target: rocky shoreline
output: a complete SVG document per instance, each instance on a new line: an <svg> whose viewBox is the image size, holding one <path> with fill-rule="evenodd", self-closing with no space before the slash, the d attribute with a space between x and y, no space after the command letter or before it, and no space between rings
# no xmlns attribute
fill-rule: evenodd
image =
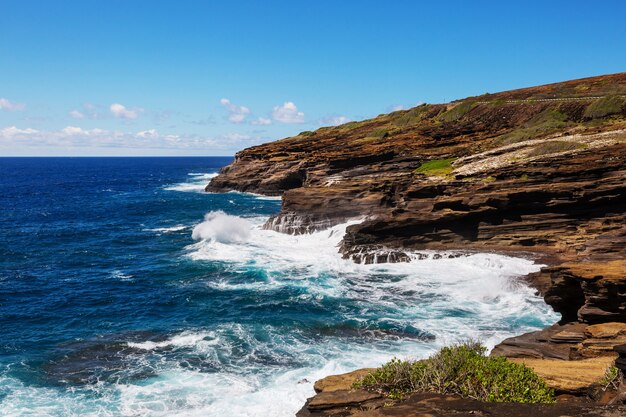
<svg viewBox="0 0 626 417"><path fill-rule="evenodd" d="M525 361L550 381L549 370L563 368L564 360L575 364L569 375L570 383L591 369L582 365L593 363L604 368L618 356L613 348L626 343L626 128L626 72L470 98L446 104L424 105L362 121L326 128L244 150L207 185L207 191L220 192L235 190L283 196L282 211L266 223L265 227L294 234L323 229L352 218L365 218L363 222L349 227L339 250L345 258L364 263L409 261L406 250L454 250L537 254L547 266L526 279L562 317L560 323L546 330L505 340L492 353ZM369 407L378 411L366 415L464 415L461 409L474 408L484 415L518 415L503 405L470 404L465 400L422 395L388 407L383 399L366 396L357 401L345 393L332 395L339 406L315 409L323 390L298 415L361 415L354 410ZM569 405L559 415L618 415L607 409L588 411L585 405ZM561 394L590 396L588 391L579 386L575 389L561 389ZM449 405L448 414L437 411L441 404ZM380 407L366 406L374 401Z"/></svg>

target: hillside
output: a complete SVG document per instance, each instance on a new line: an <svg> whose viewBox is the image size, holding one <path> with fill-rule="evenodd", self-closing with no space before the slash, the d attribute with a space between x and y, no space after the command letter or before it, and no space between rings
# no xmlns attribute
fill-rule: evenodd
<svg viewBox="0 0 626 417"><path fill-rule="evenodd" d="M379 247L444 248L493 247L502 250L551 249L566 256L591 255L624 250L623 240L604 239L600 245L594 244L604 236L619 233L624 213L619 207L624 204L624 159L626 155L626 109L624 96L614 95L592 99L568 99L573 92L587 91L595 97L600 93L623 93L626 88L626 73L622 73L488 95L489 100L472 98L449 104L425 105L380 116L373 119L301 133L297 136L243 150L236 155L236 160L207 186L208 191L240 190L275 195L284 194L282 211L267 226L281 231L299 233L330 226L351 217L370 216L371 220L350 229L343 248L347 256ZM545 97L565 99L557 101L506 102L511 98ZM591 219L604 219L599 226Z"/></svg>
<svg viewBox="0 0 626 417"><path fill-rule="evenodd" d="M372 119L301 133L294 137L245 149L205 189L212 192L235 190L283 196L282 211L264 226L285 233L302 233L325 228L351 218L364 218L362 223L349 227L340 249L343 256L358 262L385 262L410 261L405 251L430 249L496 251L536 256L549 266L527 278L545 297L546 302L563 315L561 326L576 326L577 338L551 342L564 328L557 326L545 337L531 334L505 341L493 353L513 357L579 359L587 325L626 321L626 72L472 97L444 104L426 104L407 110L381 115ZM585 350L585 357L612 354L612 348L626 339L618 334L597 349Z"/></svg>

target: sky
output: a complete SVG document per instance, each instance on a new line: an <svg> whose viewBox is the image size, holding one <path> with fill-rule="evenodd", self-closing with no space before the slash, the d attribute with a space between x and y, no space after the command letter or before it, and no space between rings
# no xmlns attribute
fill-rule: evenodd
<svg viewBox="0 0 626 417"><path fill-rule="evenodd" d="M468 96L597 75L626 71L626 1L592 1L567 0L511 2L497 1L350 1L257 1L115 0L101 1L0 0L0 156L232 155L245 147L278 139L323 126L340 124L423 103L441 103Z"/></svg>

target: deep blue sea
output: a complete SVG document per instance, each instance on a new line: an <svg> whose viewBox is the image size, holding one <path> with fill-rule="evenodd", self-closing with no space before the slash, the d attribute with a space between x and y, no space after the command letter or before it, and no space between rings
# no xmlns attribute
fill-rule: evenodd
<svg viewBox="0 0 626 417"><path fill-rule="evenodd" d="M280 199L241 193L210 194L203 191L205 184L232 158L0 158L0 416L292 416L313 393L313 382L321 377L366 366L376 366L393 357L420 358L443 345L469 337L479 338L491 347L503 338L553 323L558 318L533 292L516 281L517 277L540 268L533 261L492 254L476 254L449 259L430 252L426 259L400 264L360 265L341 259L336 249L346 225L309 235L291 236L261 229L263 222L280 209Z"/></svg>

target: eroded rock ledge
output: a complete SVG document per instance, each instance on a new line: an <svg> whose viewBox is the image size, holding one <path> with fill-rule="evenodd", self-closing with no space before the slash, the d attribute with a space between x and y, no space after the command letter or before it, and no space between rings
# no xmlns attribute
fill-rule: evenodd
<svg viewBox="0 0 626 417"><path fill-rule="evenodd" d="M527 279L563 317L559 325L582 326L574 332L586 337L568 341L577 345L565 347L558 339L570 337L559 328L505 341L495 352L511 357L565 359L584 359L590 351L612 348L618 339L597 344L585 335L589 325L626 321L626 72L470 98L446 104L424 105L362 121L326 128L243 150L205 189L212 192L235 190L283 196L281 213L269 220L265 227L296 235L326 228L353 218L364 218L364 222L348 227L340 249L344 257L360 262L393 262L410 260L405 251L426 249L491 251L533 254L549 265ZM421 396L414 405L432 400Z"/></svg>

